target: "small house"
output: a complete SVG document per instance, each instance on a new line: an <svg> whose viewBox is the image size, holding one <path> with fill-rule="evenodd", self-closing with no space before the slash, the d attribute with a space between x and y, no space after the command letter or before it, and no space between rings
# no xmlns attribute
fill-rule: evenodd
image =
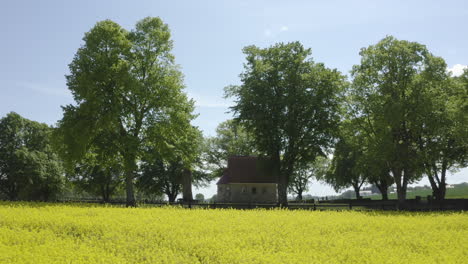
<svg viewBox="0 0 468 264"><path fill-rule="evenodd" d="M232 203L277 203L277 180L270 172L267 160L261 158L250 156L232 156L228 158L228 165L219 181L217 183L217 202Z"/></svg>

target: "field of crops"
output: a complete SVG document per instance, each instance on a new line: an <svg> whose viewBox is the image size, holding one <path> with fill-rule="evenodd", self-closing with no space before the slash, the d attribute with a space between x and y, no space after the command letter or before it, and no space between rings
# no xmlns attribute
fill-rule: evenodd
<svg viewBox="0 0 468 264"><path fill-rule="evenodd" d="M0 202L0 263L427 263L467 263L468 257L468 213L409 213L387 212L335 212L271 210L192 210L177 208L127 208L92 205L76 205Z"/></svg>

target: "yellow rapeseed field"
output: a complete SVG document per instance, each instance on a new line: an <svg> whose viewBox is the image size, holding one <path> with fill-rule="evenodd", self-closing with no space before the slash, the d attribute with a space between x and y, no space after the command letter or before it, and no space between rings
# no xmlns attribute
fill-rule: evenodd
<svg viewBox="0 0 468 264"><path fill-rule="evenodd" d="M93 205L29 203L12 203L0 202L0 263L233 263L464 263L468 263L468 213L430 213L301 211L275 210L221 210L185 209L172 207L158 208L129 208Z"/></svg>

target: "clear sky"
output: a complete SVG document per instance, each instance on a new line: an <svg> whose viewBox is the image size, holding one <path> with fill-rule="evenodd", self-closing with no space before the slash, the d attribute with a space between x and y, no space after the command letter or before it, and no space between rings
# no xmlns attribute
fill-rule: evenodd
<svg viewBox="0 0 468 264"><path fill-rule="evenodd" d="M224 86L238 84L244 58L242 48L248 45L266 47L277 42L299 41L312 49L314 59L347 74L353 65L359 63L359 49L377 42L388 35L425 44L432 53L445 59L449 67L457 72L468 64L468 35L466 29L468 18L468 1L301 1L155 1L83 1L39 1L3 0L0 5L0 118L12 110L32 120L53 124L62 117L61 105L72 103L71 95L66 87L64 75L68 74L68 66L78 48L83 44L82 37L99 20L110 19L131 30L137 21L147 16L159 16L171 29L176 60L185 76L186 90L189 96L195 99L199 116L194 123L207 135L214 135L216 126L231 116L227 111L231 102L222 98ZM327 195L332 193L331 188L315 183L311 191L315 195ZM466 169L449 178L449 182L468 181L468 170ZM212 187L201 190L210 197L216 190Z"/></svg>

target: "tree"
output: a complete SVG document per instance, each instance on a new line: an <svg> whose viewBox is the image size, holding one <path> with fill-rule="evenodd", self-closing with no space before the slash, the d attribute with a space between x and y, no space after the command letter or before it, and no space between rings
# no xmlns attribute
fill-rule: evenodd
<svg viewBox="0 0 468 264"><path fill-rule="evenodd" d="M352 92L355 105L354 114L369 125L371 131L380 141L381 150L384 154L387 165L396 184L399 202L403 203L406 197L407 184L419 179L424 171L421 165L421 153L418 148L418 142L424 126L424 120L432 114L433 109L429 108L434 89L446 79L446 65L442 58L433 56L424 45L418 43L395 39L394 37L388 36L375 45L370 46L361 50L361 64L354 66L352 71L353 83L353 88Z"/></svg>
<svg viewBox="0 0 468 264"><path fill-rule="evenodd" d="M191 188L193 184L200 186L211 179L209 175L203 171L200 157L202 137L201 133L197 128L192 126L187 122L183 123L179 121L177 129L184 132L184 134L179 133L178 137L171 138L167 139L171 146L168 152L161 151L156 148L148 147L145 151L141 161L141 167L140 172L137 178L137 187L147 194L159 194L163 193L167 195L169 202L174 202L178 194L182 193L182 199L185 201L193 201Z"/></svg>
<svg viewBox="0 0 468 264"><path fill-rule="evenodd" d="M467 116L468 104L466 99L468 98L468 87L467 83L468 71L465 71L461 77L449 78L439 86L433 88L432 95L433 100L428 101L427 105L433 110L431 115L425 118L422 129L422 134L419 140L419 145L423 160L424 172L427 176L430 182L433 192L433 196L438 200L444 200L446 191L446 177L447 171L466 166L468 154L468 136L466 132L468 129L468 120Z"/></svg>
<svg viewBox="0 0 468 264"><path fill-rule="evenodd" d="M216 136L206 138L204 143L203 158L206 164L207 169L211 172L213 178L220 177L227 166L227 161L228 157L237 155L242 156L249 156L258 154L255 148L255 143L252 136L246 130L242 125L233 120L228 120L219 124L216 130Z"/></svg>
<svg viewBox="0 0 468 264"><path fill-rule="evenodd" d="M345 188L353 187L357 199L361 198L359 193L362 186L365 182L374 184L379 190L382 195L382 200L388 200L388 189L393 183L393 179L390 175L380 143L380 139L375 137L372 133L369 133L369 123L365 120L351 116L352 112L348 107L348 111L344 117L345 118L341 123L339 140L335 146L334 156L326 174L321 174L321 179L334 187L337 192ZM349 103L349 98L346 99Z"/></svg>
<svg viewBox="0 0 468 264"><path fill-rule="evenodd" d="M319 179L323 177L326 172L327 164L327 158L323 157L317 157L315 161L311 163L301 164L297 167L293 174L288 188L290 193L294 193L297 195L296 199L302 202L303 198L303 192L308 191L308 187L310 182L313 178Z"/></svg>
<svg viewBox="0 0 468 264"><path fill-rule="evenodd" d="M388 169L385 165L381 165L383 166L376 169L375 169L373 174L369 174L368 181L370 183L371 183L378 189L382 196L382 200L384 201L388 200L388 190L390 186L394 183L394 180L390 173Z"/></svg>
<svg viewBox="0 0 468 264"><path fill-rule="evenodd" d="M147 194L157 195L162 193L167 196L169 202L175 202L176 198L182 189L182 176L184 171L184 167L181 162L168 162L160 158L142 161L141 172L136 182L138 189Z"/></svg>
<svg viewBox="0 0 468 264"><path fill-rule="evenodd" d="M237 119L252 134L257 150L270 158L272 173L278 180L278 198L280 206L287 204L287 187L297 164L303 161L314 160L319 154L323 156L325 151L331 144L339 122L339 116L340 94L345 85L344 77L336 70L327 69L322 63L316 63L310 58L311 50L305 48L298 42L285 44L281 43L264 49L253 46L249 46L243 49L247 61L244 65L244 72L240 75L242 84L238 86L230 86L226 88L226 96L235 98L236 105L231 108Z"/></svg>
<svg viewBox="0 0 468 264"><path fill-rule="evenodd" d="M193 102L188 100L183 91L182 75L174 61L174 57L171 53L172 43L168 26L158 18L147 17L137 23L135 29L128 32L115 23L109 20L98 22L84 37L84 45L79 49L70 65L70 75L66 76L68 87L72 92L76 105L63 106L64 116L59 123L59 133L63 134L68 159L80 160L95 142L95 138L105 135L113 139L111 143L112 147L117 149L116 153L123 161L127 201L127 206L135 206L135 200L133 186L138 167L137 161L142 154L145 145L153 145L159 148L171 148L168 138L178 136L179 131L173 128L174 124L192 119Z"/></svg>
<svg viewBox="0 0 468 264"><path fill-rule="evenodd" d="M118 148L114 141L113 134L102 132L94 137L87 151L80 159L76 159L67 152L70 148L65 144L64 135L57 129L54 134L54 147L59 154L63 159L66 171L66 175L71 188L78 188L78 191L83 191L92 195L101 196L103 202L109 202L111 197L122 185L124 178L124 172L122 156L118 154Z"/></svg>
<svg viewBox="0 0 468 264"><path fill-rule="evenodd" d="M362 174L364 172L368 183L374 184L379 190L382 195L382 200L388 200L388 189L394 182L393 176L391 178L390 170L387 163L385 154L382 150L384 146L381 139L371 132L373 125L370 120L363 120L363 118L357 118L349 117L346 122L349 127L347 128L348 132L348 141L352 142L352 148L359 154L356 166Z"/></svg>
<svg viewBox="0 0 468 264"><path fill-rule="evenodd" d="M336 192L338 192L349 187L353 187L357 199L361 199L360 192L361 187L368 179L368 173L359 165L362 154L359 149L352 145L350 139L340 138L336 145L335 149L329 170L324 176L324 180L334 188Z"/></svg>
<svg viewBox="0 0 468 264"><path fill-rule="evenodd" d="M48 201L60 192L63 182L63 173L62 164L57 155L53 150L50 143L51 133L52 129L46 125L26 119L15 113L11 112L5 117L0 120L0 192L7 196L9 200L27 199Z"/></svg>
<svg viewBox="0 0 468 264"><path fill-rule="evenodd" d="M199 201L204 202L205 198L203 194L199 193L195 195L195 199Z"/></svg>
<svg viewBox="0 0 468 264"><path fill-rule="evenodd" d="M104 152L98 153L91 150L82 160L74 166L73 171L69 172L70 181L72 182L81 189L91 194L101 196L103 202L109 202L111 197L117 190L122 183L123 179L123 169L122 162L118 160L119 156Z"/></svg>

